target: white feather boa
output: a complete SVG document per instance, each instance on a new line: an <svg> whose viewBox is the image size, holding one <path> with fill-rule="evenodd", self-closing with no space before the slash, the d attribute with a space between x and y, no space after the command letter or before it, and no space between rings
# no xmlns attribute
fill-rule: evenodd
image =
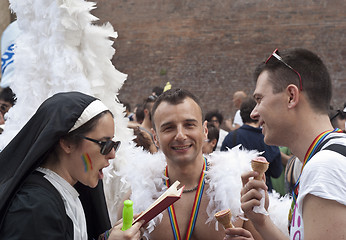
<svg viewBox="0 0 346 240"><path fill-rule="evenodd" d="M206 193L210 200L206 210L209 218L205 224L214 222L216 230L218 225L215 221L214 214L218 211L230 208L234 217L239 217L243 215L240 200L240 192L242 187L241 178L241 174L251 170L251 166L250 161L260 154L256 151L243 151L236 147L226 152L215 152L207 157L209 165L206 174L206 180L209 186ZM134 212L138 213L144 210L167 189L163 182L164 177L164 170L166 166L165 156L160 152L153 155L138 148L129 154L127 164L119 171L115 174L121 176L121 181L125 184L129 184L132 192L131 199L134 203ZM287 217L290 201L288 197L281 199L278 198L278 194L270 194L270 206L268 210L271 217L276 225L288 236L287 227ZM162 219L162 214L160 214L150 222L147 230L149 234Z"/></svg>
<svg viewBox="0 0 346 240"><path fill-rule="evenodd" d="M116 38L117 34L109 23L99 27L91 23L98 19L89 13L95 7L95 3L79 0L10 0L10 6L16 14L20 34L16 42L14 58L13 84L10 86L17 95L17 104L8 112L5 130L0 136L0 150L6 145L26 123L43 101L57 92L72 91L78 91L93 95L101 99L111 110L116 117L116 135L120 140L129 141L133 138L133 134L127 127L127 120L124 116L124 107L117 102L117 92L126 79L126 74L120 73L112 64L111 59L115 52L112 46L113 42L110 38Z"/></svg>

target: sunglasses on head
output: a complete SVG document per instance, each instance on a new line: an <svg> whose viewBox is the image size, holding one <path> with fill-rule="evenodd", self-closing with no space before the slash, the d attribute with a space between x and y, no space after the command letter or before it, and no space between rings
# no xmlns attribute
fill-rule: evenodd
<svg viewBox="0 0 346 240"><path fill-rule="evenodd" d="M96 140L88 137L82 136L85 139L93 142L98 144L101 147L100 152L103 155L107 155L114 147L115 152L117 151L121 143L120 141L115 141L115 142L111 140L103 141Z"/></svg>
<svg viewBox="0 0 346 240"><path fill-rule="evenodd" d="M148 98L148 100L154 101L159 97L156 95L150 95Z"/></svg>
<svg viewBox="0 0 346 240"><path fill-rule="evenodd" d="M298 75L299 79L300 86L299 87L301 92L303 89L302 84L302 80L300 74L295 69L285 62L279 54L279 53L278 49L275 49L274 51L265 62L267 64L270 59L272 59L272 57L276 58L278 60L293 71Z"/></svg>

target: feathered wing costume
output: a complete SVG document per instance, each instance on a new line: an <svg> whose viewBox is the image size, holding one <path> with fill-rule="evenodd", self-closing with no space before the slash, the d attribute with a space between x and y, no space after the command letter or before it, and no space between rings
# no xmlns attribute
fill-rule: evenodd
<svg viewBox="0 0 346 240"><path fill-rule="evenodd" d="M110 212L115 212L120 195L118 190L123 187L118 178L113 172L124 162L127 153L133 148L131 144L125 144L132 141L133 133L127 127L127 120L124 116L124 106L117 101L118 91L126 79L126 75L118 71L111 63L111 59L115 52L112 46L113 42L110 38L116 38L117 34L109 23L99 27L91 23L98 19L89 13L95 7L95 3L79 0L10 0L10 7L16 14L20 33L16 42L14 61L13 81L10 86L17 95L17 104L8 112L5 131L0 135L0 151L4 148L25 124L44 100L56 93L68 91L77 91L93 95L101 100L115 115L115 137L123 143L117 153L116 159L107 170L110 177L104 180L106 197L108 200ZM113 221L116 216L110 215Z"/></svg>
<svg viewBox="0 0 346 240"><path fill-rule="evenodd" d="M116 138L127 141L133 137L130 130L126 131L127 120L124 116L124 107L117 102L118 91L126 79L126 75L118 71L111 63L111 59L115 52L110 38L116 38L117 34L109 23L102 26L96 26L91 23L98 19L89 13L95 7L95 3L79 0L10 0L10 6L17 15L18 26L21 32L17 40L14 58L14 80L11 87L16 94L18 99L17 103L8 114L9 119L6 123L6 130L1 137L1 150L33 114L40 104L54 93L68 91L78 91L93 95L106 104L118 118L116 122Z"/></svg>
<svg viewBox="0 0 346 240"><path fill-rule="evenodd" d="M206 179L208 186L206 191L209 201L206 211L209 217L206 224L215 223L215 228L218 229L218 225L214 218L214 214L218 211L230 208L233 217L242 217L243 213L241 209L240 197L240 192L242 187L241 178L242 173L251 170L251 166L250 161L260 154L256 151L244 151L236 147L226 152L214 152L210 155L206 156L208 161L208 169L206 173ZM145 210L150 206L154 199L157 199L167 188L164 184L164 170L166 166L165 157L161 151L153 155L149 154L137 149L129 154L127 163L117 174L121 176L122 181L130 185L132 193L131 198L134 203L134 212L138 213ZM279 199L278 194L270 194L270 206L268 210L273 221L288 237L287 224L287 216L291 201L288 197ZM159 214L157 217L150 221L145 235L148 237L148 235L162 219L163 214Z"/></svg>

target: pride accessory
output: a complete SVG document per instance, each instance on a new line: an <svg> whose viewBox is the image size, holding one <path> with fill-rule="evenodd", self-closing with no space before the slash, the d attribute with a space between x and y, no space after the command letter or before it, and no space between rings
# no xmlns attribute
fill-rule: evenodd
<svg viewBox="0 0 346 240"><path fill-rule="evenodd" d="M341 133L343 131L337 128L336 129L323 132L319 135L318 135L310 146L304 158L303 167L302 165L301 174L303 170L305 166L310 160L316 152L316 150L323 141L330 133L335 132ZM289 223L289 230L290 228L290 227L294 210L298 195L299 191L299 186L301 173L293 189L292 194L292 202L288 217Z"/></svg>
<svg viewBox="0 0 346 240"><path fill-rule="evenodd" d="M204 157L204 162L203 169L201 173L197 190L195 197L193 206L187 230L186 236L186 240L190 240L192 233L194 229L197 218L198 213L203 193L205 181L204 182L205 176L205 171L207 171L207 162L205 158ZM171 225L173 231L174 239L176 240L180 240L182 239L180 233L176 216L173 204L168 208L168 209ZM168 177L168 169L166 166L165 172L165 176ZM168 188L169 186L169 179L165 180L165 183Z"/></svg>

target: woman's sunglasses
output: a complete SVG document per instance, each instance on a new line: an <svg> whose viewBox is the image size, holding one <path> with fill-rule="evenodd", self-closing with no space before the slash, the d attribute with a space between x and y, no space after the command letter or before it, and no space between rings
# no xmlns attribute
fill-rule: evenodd
<svg viewBox="0 0 346 240"><path fill-rule="evenodd" d="M115 141L115 142L111 140L103 141L96 140L88 137L82 136L85 139L93 142L99 144L99 145L101 148L100 153L103 155L107 155L114 147L115 152L117 151L121 143L120 141Z"/></svg>

